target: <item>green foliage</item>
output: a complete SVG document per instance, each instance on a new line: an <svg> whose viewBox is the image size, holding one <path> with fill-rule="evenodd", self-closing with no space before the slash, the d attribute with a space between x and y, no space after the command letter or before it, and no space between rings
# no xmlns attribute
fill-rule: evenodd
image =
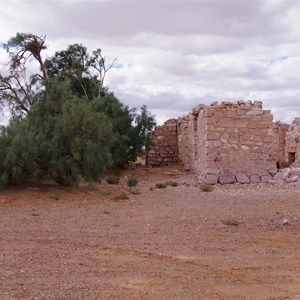
<svg viewBox="0 0 300 300"><path fill-rule="evenodd" d="M13 118L7 128L1 127L0 132L0 188L12 183L19 183L29 178L37 180L47 175L61 185L77 185L81 178L98 181L108 167L124 167L131 161L135 161L138 154L142 152L148 142L148 134L155 126L154 117L148 113L146 106L141 107L141 113L137 114L135 109L130 109L119 101L112 93L108 93L103 84L107 71L113 67L115 60L107 66L99 48L89 56L86 48L79 44L71 45L68 49L56 53L53 57L43 61L42 51L46 49L45 38L30 34L21 33L10 39L5 46L11 57L9 64L9 76L0 75L0 106L9 105ZM25 67L32 57L41 69L38 73L27 75Z"/></svg>
<svg viewBox="0 0 300 300"><path fill-rule="evenodd" d="M138 180L135 178L134 177L130 177L127 182L127 185L130 187L136 186L138 184Z"/></svg>
<svg viewBox="0 0 300 300"><path fill-rule="evenodd" d="M112 125L113 135L111 150L113 161L113 167L126 167L130 161L135 161L138 155L144 152L143 151L148 142L148 133L155 127L155 118L147 110L146 106L142 107L140 115L136 113L135 109L130 109L124 105L115 97L113 93L109 93L102 97L101 100L96 102L96 110L104 113L109 119Z"/></svg>
<svg viewBox="0 0 300 300"><path fill-rule="evenodd" d="M91 180L98 180L105 170L110 166L111 158L110 152L111 134L111 128L105 115L94 110L94 103L81 101L70 93L66 84L60 84L55 81L48 81L47 90L42 101L28 114L27 118L13 120L7 129L7 133L1 136L1 141L8 144L2 168L6 168L1 180L2 185L6 185L10 179L21 181L29 177L38 178L43 175L48 175L60 185L77 185L81 177Z"/></svg>
<svg viewBox="0 0 300 300"><path fill-rule="evenodd" d="M94 75L90 77L89 64L89 55L87 51L87 48L79 44L70 45L66 50L56 52L54 56L45 60L45 66L47 73L50 78L55 78L62 82L68 79L70 83L70 87L74 95L90 100L98 96L98 85L100 84L98 80Z"/></svg>
<svg viewBox="0 0 300 300"><path fill-rule="evenodd" d="M160 189L168 187L167 186L167 184L165 183L156 183L156 188Z"/></svg>
<svg viewBox="0 0 300 300"><path fill-rule="evenodd" d="M120 178L118 177L108 177L107 179L106 177L106 182L109 184L116 185L120 183Z"/></svg>

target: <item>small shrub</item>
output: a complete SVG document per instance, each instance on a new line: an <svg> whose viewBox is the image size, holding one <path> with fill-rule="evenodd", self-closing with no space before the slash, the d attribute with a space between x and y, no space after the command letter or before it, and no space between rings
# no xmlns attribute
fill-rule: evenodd
<svg viewBox="0 0 300 300"><path fill-rule="evenodd" d="M168 187L167 186L167 184L165 183L156 183L156 188L160 189Z"/></svg>
<svg viewBox="0 0 300 300"><path fill-rule="evenodd" d="M56 194L54 194L49 197L54 200L59 200L60 199L60 195L55 193Z"/></svg>
<svg viewBox="0 0 300 300"><path fill-rule="evenodd" d="M200 190L203 192L210 192L212 191L214 187L213 186L208 184L202 183L200 186Z"/></svg>
<svg viewBox="0 0 300 300"><path fill-rule="evenodd" d="M137 195L141 194L141 192L136 190L132 190L130 193L133 195Z"/></svg>
<svg viewBox="0 0 300 300"><path fill-rule="evenodd" d="M121 175L121 169L117 168L116 168L112 170L113 175L117 177L120 177Z"/></svg>
<svg viewBox="0 0 300 300"><path fill-rule="evenodd" d="M108 191L103 191L102 190L101 195L106 197L110 195L110 192Z"/></svg>
<svg viewBox="0 0 300 300"><path fill-rule="evenodd" d="M154 189L155 188L151 187L150 186L149 191L153 191Z"/></svg>
<svg viewBox="0 0 300 300"><path fill-rule="evenodd" d="M237 220L233 219L225 219L227 220L222 220L222 224L229 226L238 226L239 224L239 222Z"/></svg>
<svg viewBox="0 0 300 300"><path fill-rule="evenodd" d="M138 184L138 180L136 178L132 177L128 179L127 184L129 187L132 187L137 185Z"/></svg>
<svg viewBox="0 0 300 300"><path fill-rule="evenodd" d="M127 193L124 191L114 197L114 200L128 200L129 198L128 193Z"/></svg>
<svg viewBox="0 0 300 300"><path fill-rule="evenodd" d="M106 177L106 182L109 184L119 184L120 180L120 178L118 177L108 177L107 179Z"/></svg>
<svg viewBox="0 0 300 300"><path fill-rule="evenodd" d="M170 185L172 187L177 187L178 185L178 183L174 181L169 181L168 180L167 185Z"/></svg>

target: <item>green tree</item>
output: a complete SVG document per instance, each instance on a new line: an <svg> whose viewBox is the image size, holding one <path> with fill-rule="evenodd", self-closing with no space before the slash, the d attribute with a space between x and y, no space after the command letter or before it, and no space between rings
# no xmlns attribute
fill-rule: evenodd
<svg viewBox="0 0 300 300"><path fill-rule="evenodd" d="M104 171L112 164L110 150L112 135L111 125L104 114L95 110L95 105L93 101L87 102L73 96L68 88L67 83L62 84L52 80L47 83L47 91L44 95L44 99L38 103L35 109L31 110L26 118L15 118L8 127L1 130L0 143L2 152L0 167L2 175L0 185L6 186L10 181L21 182L29 177L37 179L45 175L49 176L60 185L73 185L78 183L82 177L88 180L99 180Z"/></svg>
<svg viewBox="0 0 300 300"><path fill-rule="evenodd" d="M45 38L23 33L18 34L7 42L6 48L10 54L9 71L7 75L0 74L0 106L9 105L13 117L8 127L0 127L0 187L14 182L18 183L29 178L38 179L46 175L62 185L70 185L77 184L83 176L86 180L99 180L104 171L111 166L126 166L130 161L134 161L147 143L147 134L155 125L154 117L147 111L145 105L141 109L141 114L137 114L135 109L130 109L124 105L111 93L103 85L106 73L112 68L116 60L107 66L99 48L90 57L86 48L79 44L71 45L68 49L56 53L53 57L43 61L42 52L45 48ZM27 64L30 59L36 60L39 65L39 71L28 76Z"/></svg>
<svg viewBox="0 0 300 300"><path fill-rule="evenodd" d="M115 65L117 58L114 59L110 64L106 65L106 57L103 56L100 48L92 52L92 56L88 54L87 48L80 44L72 44L67 49L55 53L55 54L52 58L48 58L45 62L45 67L50 77L57 78L63 82L67 77L69 79L72 91L79 97L83 97L90 100L96 97L101 98L99 97L105 94L104 82L107 72Z"/></svg>

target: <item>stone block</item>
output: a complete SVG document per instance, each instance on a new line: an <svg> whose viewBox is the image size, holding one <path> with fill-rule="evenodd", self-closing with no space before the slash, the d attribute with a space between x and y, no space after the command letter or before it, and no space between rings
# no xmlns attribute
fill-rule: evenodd
<svg viewBox="0 0 300 300"><path fill-rule="evenodd" d="M219 183L222 184L231 184L236 182L235 176L228 172L225 172L223 175L219 176Z"/></svg>
<svg viewBox="0 0 300 300"><path fill-rule="evenodd" d="M219 168L215 168L211 167L213 168L206 168L205 171L207 174L220 174L220 172Z"/></svg>
<svg viewBox="0 0 300 300"><path fill-rule="evenodd" d="M246 174L242 172L238 172L236 175L236 178L237 182L244 184L245 183L250 183L250 179L249 178Z"/></svg>
<svg viewBox="0 0 300 300"><path fill-rule="evenodd" d="M250 182L253 183L259 183L261 180L259 176L255 174L255 175L250 176Z"/></svg>
<svg viewBox="0 0 300 300"><path fill-rule="evenodd" d="M226 128L234 128L235 124L235 122L230 118L221 118L218 120L217 121L219 125L220 126Z"/></svg>
<svg viewBox="0 0 300 300"><path fill-rule="evenodd" d="M269 183L269 182L272 178L270 174L266 174L268 175L263 175L261 178L261 182L264 183Z"/></svg>
<svg viewBox="0 0 300 300"><path fill-rule="evenodd" d="M268 170L268 171L271 176L275 176L276 173L277 175L277 168L272 168Z"/></svg>
<svg viewBox="0 0 300 300"><path fill-rule="evenodd" d="M207 184L217 184L218 182L218 176L216 175L209 174L205 176L203 181Z"/></svg>
<svg viewBox="0 0 300 300"><path fill-rule="evenodd" d="M264 113L265 112L261 109L255 109L257 108L250 110L246 113L246 115L251 116L263 115Z"/></svg>

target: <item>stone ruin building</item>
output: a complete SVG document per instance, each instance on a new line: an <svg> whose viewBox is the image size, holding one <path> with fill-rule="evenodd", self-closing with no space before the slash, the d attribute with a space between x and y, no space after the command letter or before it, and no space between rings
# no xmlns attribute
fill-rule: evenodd
<svg viewBox="0 0 300 300"><path fill-rule="evenodd" d="M284 176L278 174L280 168L293 164L300 164L300 118L296 118L291 125L284 124L280 122L273 122L273 116L270 110L262 109L262 101L246 101L214 103L208 106L201 104L192 109L189 114L177 119L170 119L156 129L151 135L152 145L146 155L146 165L151 166L160 166L175 163L182 164L185 170L190 170L203 182L210 184L220 183L224 184L237 182L242 183L264 183L276 180L282 181ZM298 179L300 183L300 167ZM286 171L285 177L289 176Z"/></svg>

